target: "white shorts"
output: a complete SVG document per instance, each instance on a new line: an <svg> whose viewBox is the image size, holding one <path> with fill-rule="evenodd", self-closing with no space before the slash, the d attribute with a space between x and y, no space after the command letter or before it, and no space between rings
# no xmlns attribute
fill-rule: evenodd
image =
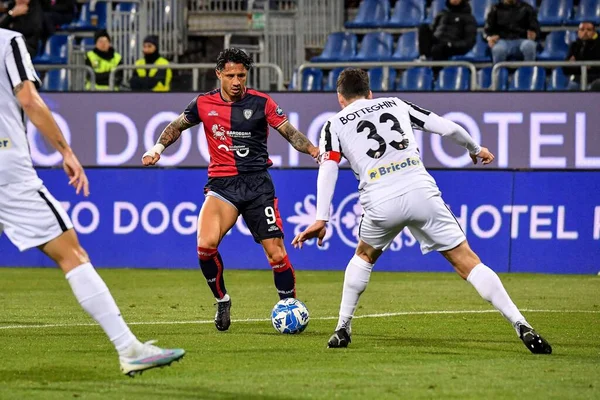
<svg viewBox="0 0 600 400"><path fill-rule="evenodd" d="M419 242L423 255L432 251L439 251L450 250L467 239L455 217L443 201L439 190L431 188L418 188L392 199L383 202L366 211L363 216L359 230L359 238L376 249L385 249L406 226Z"/></svg>
<svg viewBox="0 0 600 400"><path fill-rule="evenodd" d="M47 190L40 179L36 179L23 182L0 185L0 235L4 231L12 243L21 251L42 245L54 239L73 227L71 220L62 206Z"/></svg>

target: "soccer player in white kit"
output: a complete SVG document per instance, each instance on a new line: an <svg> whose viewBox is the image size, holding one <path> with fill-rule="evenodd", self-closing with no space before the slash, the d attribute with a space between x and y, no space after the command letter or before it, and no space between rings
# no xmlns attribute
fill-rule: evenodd
<svg viewBox="0 0 600 400"><path fill-rule="evenodd" d="M316 222L295 237L292 244L301 248L304 241L317 237L320 246L325 235L341 157L346 158L359 181L359 197L364 213L359 230L359 242L355 254L346 268L342 299L337 327L328 342L328 347L347 347L351 340L351 322L360 296L366 289L374 263L397 235L406 227L419 242L423 254L438 250L450 263L459 275L473 285L482 298L489 302L510 322L525 345L534 354L551 354L552 348L528 323L510 298L496 273L486 266L471 249L459 224L444 202L434 179L423 166L412 128L441 135L466 148L475 164L479 158L484 165L493 161L494 156L488 149L477 144L462 127L429 111L394 97L372 99L367 72L349 67L342 72L337 82L338 100L343 110L327 121L322 130L320 141L320 165L317 187L317 207Z"/></svg>
<svg viewBox="0 0 600 400"><path fill-rule="evenodd" d="M14 245L22 251L36 247L57 263L65 274L75 296L82 307L102 328L117 350L122 372L130 376L151 368L167 365L182 358L185 353L183 349L162 349L149 342L142 344L129 329L105 283L94 269L85 251L80 245L71 221L59 202L48 191L33 167L26 134L25 114L54 148L63 155L63 167L69 179L69 184L75 187L77 194L89 195L89 183L83 168L59 129L49 109L37 92L40 82L30 58L22 34L0 28L0 234L5 233Z"/></svg>

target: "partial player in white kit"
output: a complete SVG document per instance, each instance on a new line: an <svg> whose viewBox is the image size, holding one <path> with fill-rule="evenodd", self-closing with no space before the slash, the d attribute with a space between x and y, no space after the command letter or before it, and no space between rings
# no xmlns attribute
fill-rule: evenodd
<svg viewBox="0 0 600 400"><path fill-rule="evenodd" d="M496 273L486 266L471 249L457 220L445 204L435 181L423 166L412 128L447 137L468 150L474 163L480 158L483 164L489 164L495 158L488 149L477 144L462 127L429 111L395 97L372 99L367 72L349 67L341 73L337 82L338 100L343 110L326 122L321 133L320 148L320 166L317 187L317 207L316 222L295 237L292 244L301 248L304 241L317 237L320 246L325 235L341 157L346 157L359 182L360 202L364 211L359 230L359 244L346 269L338 326L328 342L328 347L347 347L351 340L351 322L360 296L366 289L374 263L397 235L406 227L419 242L423 254L437 250L449 261L461 277L471 283L482 297L493 305L513 326L519 337L530 351L537 354L551 354L552 348L528 323L510 298Z"/></svg>
<svg viewBox="0 0 600 400"><path fill-rule="evenodd" d="M69 184L75 187L77 194L89 195L89 185L84 170L56 124L50 111L37 92L40 82L27 51L22 34L0 28L0 152L0 236L3 232L20 251L36 247L57 263L65 274L75 296L82 307L102 328L117 350L122 372L131 376L151 368L167 365L182 358L185 353L183 349L164 349L154 346L151 342L141 343L129 329L105 283L92 266L85 250L81 247L69 217L60 204L46 188L33 167L26 134L25 114L49 142L63 157L63 167L69 178Z"/></svg>

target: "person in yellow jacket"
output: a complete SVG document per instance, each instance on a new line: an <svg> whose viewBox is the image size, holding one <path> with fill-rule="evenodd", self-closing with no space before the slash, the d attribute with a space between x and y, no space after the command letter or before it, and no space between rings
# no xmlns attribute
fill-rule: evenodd
<svg viewBox="0 0 600 400"><path fill-rule="evenodd" d="M94 70L95 74L96 90L109 90L109 78L110 72L118 66L122 64L122 58L120 54L115 51L111 44L110 36L106 30L101 30L96 32L94 36L95 42L95 46L93 50L86 53L86 64ZM122 80L122 70L116 72L115 81L115 88L118 88ZM92 88L89 81L86 84L86 90Z"/></svg>
<svg viewBox="0 0 600 400"><path fill-rule="evenodd" d="M157 68L149 69L137 68L134 74L130 81L130 86L132 90L141 91L146 91L165 92L170 91L170 86L172 78L172 69ZM145 38L143 44L143 51L144 57L137 60L135 65L169 65L168 60L160 56L159 52L158 37L152 35Z"/></svg>

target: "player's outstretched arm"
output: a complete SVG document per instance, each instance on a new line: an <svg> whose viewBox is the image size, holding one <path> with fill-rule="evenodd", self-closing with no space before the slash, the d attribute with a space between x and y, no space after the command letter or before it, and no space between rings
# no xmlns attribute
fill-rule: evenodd
<svg viewBox="0 0 600 400"><path fill-rule="evenodd" d="M21 106L28 117L34 125L54 148L62 154L63 158L63 166L65 171L69 178L69 184L75 187L78 195L82 191L85 196L89 196L89 182L82 166L64 137L52 115L49 109L40 96L33 82L26 80L18 84L13 90L16 97Z"/></svg>
<svg viewBox="0 0 600 400"><path fill-rule="evenodd" d="M182 113L164 129L154 146L143 155L142 162L144 166L155 165L160 159L161 153L170 145L178 140L182 132L196 124L190 122L186 119L184 114Z"/></svg>
<svg viewBox="0 0 600 400"><path fill-rule="evenodd" d="M306 136L295 128L287 121L277 128L277 129L282 136L298 151L302 153L311 155L313 158L317 159L319 155L319 151L318 147L314 146Z"/></svg>

